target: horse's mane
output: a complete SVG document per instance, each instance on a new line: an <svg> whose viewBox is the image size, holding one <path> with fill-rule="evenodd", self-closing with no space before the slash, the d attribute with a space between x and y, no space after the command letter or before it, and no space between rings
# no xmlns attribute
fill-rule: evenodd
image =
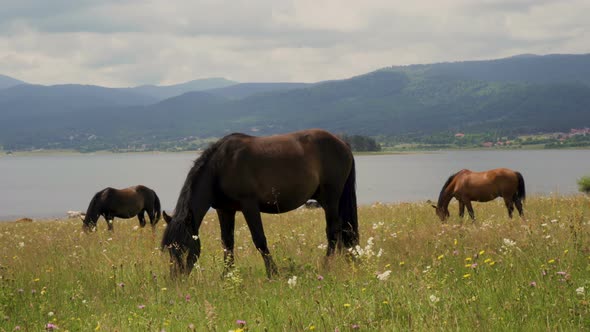
<svg viewBox="0 0 590 332"><path fill-rule="evenodd" d="M449 177L443 186L439 194L438 202L437 205L441 207L443 194L446 188L448 187L455 177L459 172L458 172L456 173L455 173L450 176Z"/></svg>
<svg viewBox="0 0 590 332"><path fill-rule="evenodd" d="M213 157L219 151L221 146L231 138L237 136L248 136L246 135L237 133L233 133L225 136L209 146L194 162L193 166L189 171L180 193L174 212L174 219L181 221L188 220L190 211L190 199L193 186L204 168Z"/></svg>
<svg viewBox="0 0 590 332"><path fill-rule="evenodd" d="M100 198L107 188L96 193L91 200L88 207L86 214L92 218L94 218L94 216L97 212L97 206L100 201Z"/></svg>

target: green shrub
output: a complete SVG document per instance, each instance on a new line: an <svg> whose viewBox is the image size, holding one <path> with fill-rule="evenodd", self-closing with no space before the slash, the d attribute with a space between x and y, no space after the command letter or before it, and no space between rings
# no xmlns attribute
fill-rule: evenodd
<svg viewBox="0 0 590 332"><path fill-rule="evenodd" d="M579 191L583 192L587 194L590 194L590 176L585 176L581 178L580 178L577 183L578 183Z"/></svg>

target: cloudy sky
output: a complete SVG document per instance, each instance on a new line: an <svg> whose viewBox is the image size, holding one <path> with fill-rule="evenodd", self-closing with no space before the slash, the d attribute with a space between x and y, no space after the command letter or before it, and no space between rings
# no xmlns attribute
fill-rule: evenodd
<svg viewBox="0 0 590 332"><path fill-rule="evenodd" d="M43 84L79 83L118 87L146 84L174 84L205 77L223 77L242 82L314 82L322 80L346 78L391 65L500 58L523 53L547 54L552 53L590 53L590 0L361 0L235 0L231 1L213 0L0 0L0 73L29 82Z"/></svg>

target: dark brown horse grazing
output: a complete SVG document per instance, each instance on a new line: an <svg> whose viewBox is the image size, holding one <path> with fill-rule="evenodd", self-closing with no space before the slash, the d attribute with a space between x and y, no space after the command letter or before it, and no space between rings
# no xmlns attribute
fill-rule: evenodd
<svg viewBox="0 0 590 332"><path fill-rule="evenodd" d="M328 245L327 256L333 254L336 246L349 248L357 245L359 240L355 184L355 172L354 159L350 149L342 140L323 130L314 129L267 137L254 137L237 133L226 136L212 145L201 154L188 174L180 193L173 218L164 213L164 218L168 223L162 239L162 247L170 250L172 276L178 273L190 273L200 255L199 227L205 214L211 206L216 209L220 224L226 267L233 266L235 214L238 210L243 213L256 247L262 255L269 279L278 272L268 248L260 213L284 213L301 206L309 199L318 200L325 212ZM185 266L182 256L188 252Z"/></svg>
<svg viewBox="0 0 590 332"><path fill-rule="evenodd" d="M112 221L115 217L124 218L131 218L137 215L141 228L146 225L144 213L147 212L153 230L160 218L161 212L160 200L153 190L142 185L138 185L124 189L116 189L108 187L96 193L90 202L85 216L83 220L85 230L90 230L96 227L99 217L102 215L107 222L108 229L112 231L113 227Z"/></svg>
<svg viewBox="0 0 590 332"><path fill-rule="evenodd" d="M449 216L448 206L453 197L459 201L459 213L460 217L464 217L464 211L466 206L472 221L475 217L471 201L485 202L490 201L498 197L503 197L509 216L511 219L515 204L521 217L523 217L523 202L526 196L524 179L520 173L504 168L499 168L481 172L474 172L464 169L450 176L444 185L440 193L437 206L433 206L442 222Z"/></svg>

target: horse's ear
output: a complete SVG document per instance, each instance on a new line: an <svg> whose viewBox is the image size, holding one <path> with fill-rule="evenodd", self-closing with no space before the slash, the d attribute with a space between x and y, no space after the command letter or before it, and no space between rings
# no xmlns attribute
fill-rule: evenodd
<svg viewBox="0 0 590 332"><path fill-rule="evenodd" d="M434 208L437 209L437 206L433 205L430 205Z"/></svg>
<svg viewBox="0 0 590 332"><path fill-rule="evenodd" d="M168 215L165 211L165 209L162 214L163 218L167 224L171 222L172 218L172 217Z"/></svg>

